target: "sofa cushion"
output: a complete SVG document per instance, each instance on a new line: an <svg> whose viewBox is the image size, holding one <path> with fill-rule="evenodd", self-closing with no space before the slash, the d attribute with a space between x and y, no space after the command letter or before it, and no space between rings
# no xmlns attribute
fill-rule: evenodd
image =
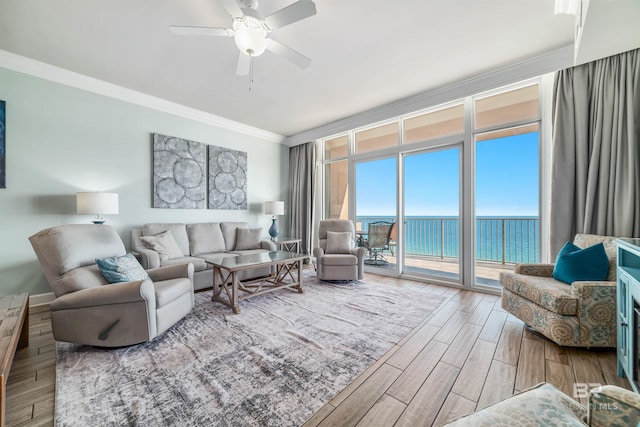
<svg viewBox="0 0 640 427"><path fill-rule="evenodd" d="M576 281L603 281L607 278L609 266L609 261L602 243L598 243L592 246L582 249L571 242L566 243L558 254L553 272L553 277L557 280L570 284Z"/></svg>
<svg viewBox="0 0 640 427"><path fill-rule="evenodd" d="M128 254L118 257L98 258L95 260L102 274L109 283L117 283L144 280L148 280L149 276L132 254Z"/></svg>
<svg viewBox="0 0 640 427"><path fill-rule="evenodd" d="M351 252L353 240L351 232L341 232L327 231L326 254L350 254Z"/></svg>
<svg viewBox="0 0 640 427"><path fill-rule="evenodd" d="M204 260L200 257L182 257L168 260L161 261L161 266L172 265L191 263L194 265L194 270L197 271L206 270L206 264Z"/></svg>
<svg viewBox="0 0 640 427"><path fill-rule="evenodd" d="M186 230L186 225L183 223L148 223L143 226L142 231L142 236L156 235L164 231L169 230L172 234L184 257L190 255L189 239Z"/></svg>
<svg viewBox="0 0 640 427"><path fill-rule="evenodd" d="M236 246L237 228L248 228L248 222L220 222L221 229L225 240L225 250L228 251L234 250Z"/></svg>
<svg viewBox="0 0 640 427"><path fill-rule="evenodd" d="M225 251L225 240L219 223L197 223L193 224L187 224L186 228L190 247L190 254L194 256L202 254Z"/></svg>
<svg viewBox="0 0 640 427"><path fill-rule="evenodd" d="M140 239L146 247L158 253L161 261L164 261L183 257L184 256L181 249L176 242L175 238L170 230L166 230L156 235L141 236Z"/></svg>
<svg viewBox="0 0 640 427"><path fill-rule="evenodd" d="M551 277L530 276L516 273L510 273L504 272L500 274L500 282L504 288L533 302L546 308L555 313L563 315L577 315L578 298L572 295L571 287L562 282L558 281Z"/></svg>
<svg viewBox="0 0 640 427"><path fill-rule="evenodd" d="M173 301L183 294L192 292L192 285L190 280L185 278L178 278L174 279L171 279L159 282L154 282L154 286L156 299L156 307L160 308Z"/></svg>
<svg viewBox="0 0 640 427"><path fill-rule="evenodd" d="M262 228L241 228L237 228L235 251L247 250L254 249L260 249L261 246L260 243L262 232Z"/></svg>
<svg viewBox="0 0 640 427"><path fill-rule="evenodd" d="M322 258L322 263L326 266L330 265L335 266L358 266L358 260L357 256L350 254L325 254Z"/></svg>

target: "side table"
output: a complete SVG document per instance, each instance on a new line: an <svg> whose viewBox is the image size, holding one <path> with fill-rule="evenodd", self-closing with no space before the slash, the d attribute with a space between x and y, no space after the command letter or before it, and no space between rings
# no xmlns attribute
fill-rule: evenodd
<svg viewBox="0 0 640 427"><path fill-rule="evenodd" d="M28 347L29 343L29 293L0 297L0 426L4 426L6 422L6 388L7 378L11 370L11 366L17 349Z"/></svg>
<svg viewBox="0 0 640 427"><path fill-rule="evenodd" d="M277 245L277 249L282 251L286 251L294 253L299 253L300 249L301 239L294 237L284 237L278 236L275 240L271 240Z"/></svg>

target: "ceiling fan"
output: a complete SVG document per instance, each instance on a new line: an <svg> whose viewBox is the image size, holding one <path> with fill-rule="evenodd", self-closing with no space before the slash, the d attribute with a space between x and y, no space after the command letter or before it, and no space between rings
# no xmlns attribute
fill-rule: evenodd
<svg viewBox="0 0 640 427"><path fill-rule="evenodd" d="M233 18L232 28L223 28L188 26L169 26L171 32L180 35L216 36L233 37L236 45L240 51L237 67L236 74L243 76L250 73L252 59L268 50L288 60L299 67L304 68L308 67L311 62L309 58L273 39L267 36L273 31L316 14L316 7L312 0L300 0L265 17L257 10L258 0L239 0L240 5L234 0L219 0L222 5Z"/></svg>

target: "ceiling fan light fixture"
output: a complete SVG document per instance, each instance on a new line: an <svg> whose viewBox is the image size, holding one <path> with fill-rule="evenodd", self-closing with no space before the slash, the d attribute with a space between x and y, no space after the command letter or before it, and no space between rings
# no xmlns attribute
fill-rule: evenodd
<svg viewBox="0 0 640 427"><path fill-rule="evenodd" d="M235 20L233 24L234 32L234 40L236 45L240 51L250 56L258 56L265 52L267 42L266 41L266 32L262 30L249 27L241 20Z"/></svg>

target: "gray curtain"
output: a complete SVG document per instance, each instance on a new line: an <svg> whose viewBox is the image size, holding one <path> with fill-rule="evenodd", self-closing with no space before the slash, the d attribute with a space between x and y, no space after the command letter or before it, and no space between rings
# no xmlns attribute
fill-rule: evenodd
<svg viewBox="0 0 640 427"><path fill-rule="evenodd" d="M288 203L289 223L288 235L292 237L297 237L302 240L300 248L301 252L310 255L313 238L314 210L315 167L316 159L314 142L308 143L296 146L290 148L289 157L289 192Z"/></svg>
<svg viewBox="0 0 640 427"><path fill-rule="evenodd" d="M554 87L553 112L553 154L551 200L551 256L555 256L565 242L573 239L576 233L587 233L623 237L640 237L640 49L638 49L557 72Z"/></svg>

